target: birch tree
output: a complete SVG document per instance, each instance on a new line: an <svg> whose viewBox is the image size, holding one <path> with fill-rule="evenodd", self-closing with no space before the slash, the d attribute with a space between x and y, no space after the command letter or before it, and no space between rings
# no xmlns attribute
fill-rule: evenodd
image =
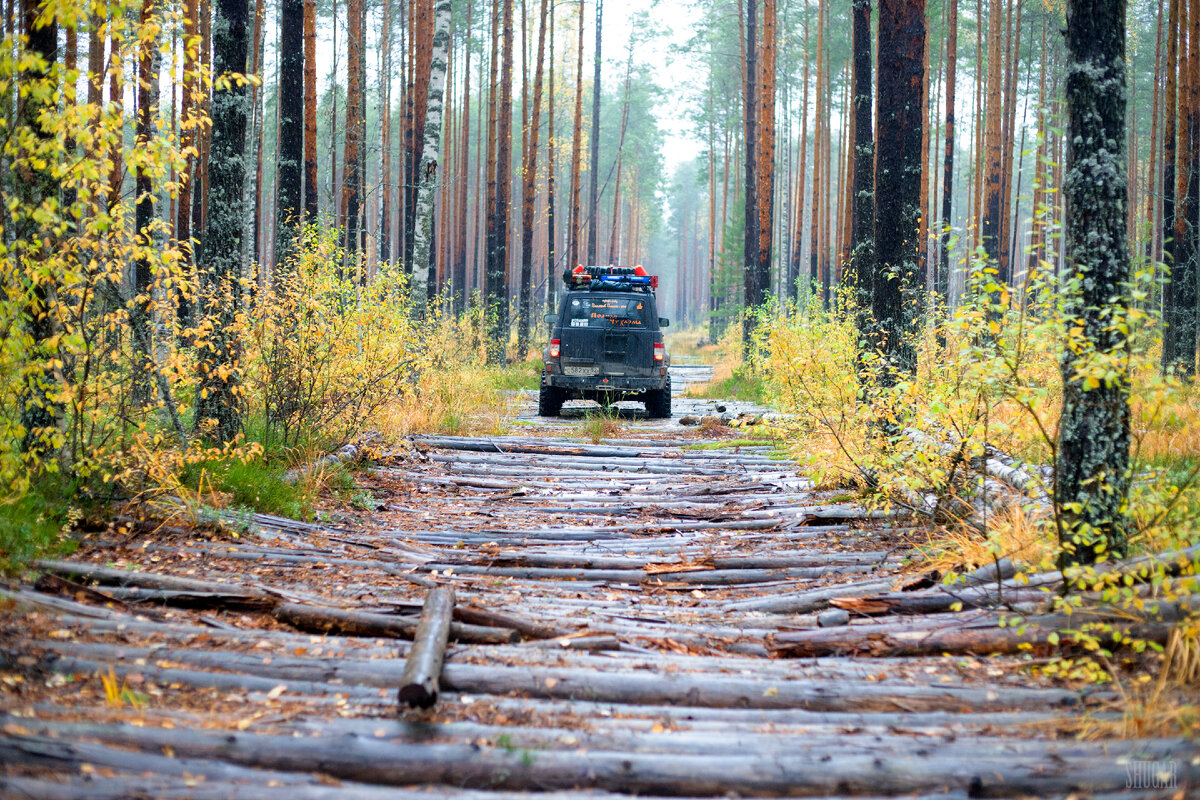
<svg viewBox="0 0 1200 800"><path fill-rule="evenodd" d="M435 189L437 185L438 161L440 149L445 86L450 38L451 0L437 0L434 11L434 31L430 78L426 110L416 212L417 225L414 234L413 278L412 285L414 307L423 314L428 305Z"/></svg>

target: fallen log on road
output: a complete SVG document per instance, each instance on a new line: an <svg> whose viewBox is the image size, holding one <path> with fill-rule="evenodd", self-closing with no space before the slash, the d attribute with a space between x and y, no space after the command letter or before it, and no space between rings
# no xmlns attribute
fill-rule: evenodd
<svg viewBox="0 0 1200 800"><path fill-rule="evenodd" d="M438 586L429 591L414 638L414 644L407 657L398 695L399 702L410 707L428 708L436 704L438 697L438 686L455 604L455 594L453 588L446 586Z"/></svg>
<svg viewBox="0 0 1200 800"><path fill-rule="evenodd" d="M1077 630L1085 620L1053 615L1001 626L997 624L943 624L931 628L928 624L851 626L776 633L768 637L768 649L771 657L809 657L839 655L863 655L881 657L919 656L949 654L1013 654L1031 649L1035 652L1094 638L1104 647L1114 647L1133 639L1161 644L1166 643L1174 623L1154 622L1135 624L1116 624L1081 635Z"/></svg>
<svg viewBox="0 0 1200 800"><path fill-rule="evenodd" d="M419 624L411 618L337 608L314 606L296 603L281 603L271 611L276 619L299 629L324 633L339 633L355 635L412 639ZM521 637L512 629L493 628L457 623L450 623L450 637L461 642L503 644L516 642Z"/></svg>

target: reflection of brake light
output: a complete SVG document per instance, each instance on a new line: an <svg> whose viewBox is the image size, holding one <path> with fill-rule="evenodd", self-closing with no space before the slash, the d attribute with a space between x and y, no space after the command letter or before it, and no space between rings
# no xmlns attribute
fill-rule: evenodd
<svg viewBox="0 0 1200 800"><path fill-rule="evenodd" d="M560 346L561 344L560 339L551 339L549 351L551 358L558 358L560 355Z"/></svg>
<svg viewBox="0 0 1200 800"><path fill-rule="evenodd" d="M663 361L665 354L665 347L663 343L654 343L654 361Z"/></svg>

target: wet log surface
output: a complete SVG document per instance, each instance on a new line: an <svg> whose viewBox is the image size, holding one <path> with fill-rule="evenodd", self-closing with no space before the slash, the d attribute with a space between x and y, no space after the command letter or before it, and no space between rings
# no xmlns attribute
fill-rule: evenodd
<svg viewBox="0 0 1200 800"><path fill-rule="evenodd" d="M375 510L327 505L316 522L256 514L237 536L129 519L86 538L71 559L43 562L45 581L0 588L0 797L245 797L327 798L456 796L469 798L658 796L1015 797L1154 797L1128 788L1130 762L1172 762L1181 797L1200 786L1196 744L1185 740L1075 740L1076 721L1112 714L1113 692L1041 678L1031 670L1064 622L1046 611L1055 576L1014 581L1010 564L993 565L954 587L925 575L915 549L925 538L921 520L864 509L811 487L770 445L732 447L725 436L679 425L679 415L713 413L714 402L676 399L676 419L652 422L624 410L621 436L595 444L580 439L580 410L569 404L560 420L538 420L527 407L510 436L423 436L402 444L357 479ZM449 637L440 666L414 643L426 598L447 592L432 642ZM437 705L415 710L397 702L397 691L421 661L419 680L431 696L430 674L439 674ZM1172 620L1163 614L1126 622L1148 639L1162 640ZM1014 607L1036 621L1020 629L1002 624ZM730 413L763 410L729 402Z"/></svg>

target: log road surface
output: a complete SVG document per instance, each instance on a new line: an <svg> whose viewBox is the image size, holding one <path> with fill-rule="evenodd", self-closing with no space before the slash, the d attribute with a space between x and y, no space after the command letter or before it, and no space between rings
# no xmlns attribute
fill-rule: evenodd
<svg viewBox="0 0 1200 800"><path fill-rule="evenodd" d="M417 438L382 456L360 477L357 507L329 507L318 523L259 514L223 533L127 519L89 535L70 561L45 562L42 581L7 586L0 642L0 796L19 798L465 798L658 796L1055 797L1135 798L1200 796L1198 749L1190 740L1080 738L1084 722L1113 714L1113 694L1104 688L1052 682L1030 671L1045 650L1003 647L1015 634L981 601L954 612L912 557L924 534L917 525L817 493L770 446L730 446L729 430L683 428L679 413L708 413L714 403L677 398L674 420L649 422L626 410L619 438L586 443L577 409L554 421L535 418L527 399L514 436ZM435 585L453 586L456 606L436 706L427 710L401 709L396 696L422 603ZM906 592L934 611L901 615L877 597Z"/></svg>

